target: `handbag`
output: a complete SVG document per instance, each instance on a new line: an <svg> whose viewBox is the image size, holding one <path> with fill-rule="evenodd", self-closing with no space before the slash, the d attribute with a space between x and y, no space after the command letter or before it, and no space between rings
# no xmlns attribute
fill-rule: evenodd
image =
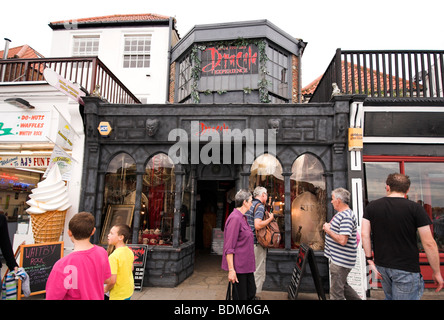
<svg viewBox="0 0 444 320"><path fill-rule="evenodd" d="M226 300L239 300L239 298L237 290L237 286L236 286L231 282L228 283L228 284L226 296Z"/></svg>
<svg viewBox="0 0 444 320"><path fill-rule="evenodd" d="M281 235L277 221L274 218L268 225L261 229L256 229L256 237L258 242L262 247L267 248L275 248L279 247L281 239ZM263 220L267 220L270 216L270 212L266 211L265 210ZM256 210L259 204L257 204L254 209L253 214L253 218Z"/></svg>

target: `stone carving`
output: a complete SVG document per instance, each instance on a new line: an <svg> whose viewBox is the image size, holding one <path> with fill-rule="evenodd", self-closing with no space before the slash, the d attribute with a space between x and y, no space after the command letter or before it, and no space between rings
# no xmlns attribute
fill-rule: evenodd
<svg viewBox="0 0 444 320"><path fill-rule="evenodd" d="M159 120L157 119L147 119L146 122L146 128L148 136L152 137L153 136L157 133L159 125Z"/></svg>
<svg viewBox="0 0 444 320"><path fill-rule="evenodd" d="M274 129L276 130L276 134L278 133L280 125L280 119L269 119L268 121L268 125L269 129Z"/></svg>

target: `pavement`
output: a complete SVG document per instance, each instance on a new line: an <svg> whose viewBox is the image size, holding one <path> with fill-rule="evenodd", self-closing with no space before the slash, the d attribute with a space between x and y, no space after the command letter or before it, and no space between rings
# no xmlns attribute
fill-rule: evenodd
<svg viewBox="0 0 444 320"><path fill-rule="evenodd" d="M153 287L145 287L140 291L135 291L131 299L132 301L143 300L150 300L154 301L159 300L181 300L185 301L194 300L221 301L225 300L227 285L227 272L220 268L221 257L216 255L202 254L203 255L196 254L195 268L193 274L179 285L173 288ZM262 300L270 301L275 300L288 300L287 288L283 288L283 291L263 291L257 295ZM426 289L421 300L444 300L444 288L440 293L436 293L431 289ZM385 295L381 289L372 289L367 300L384 300ZM317 293L309 293L299 292L296 300L319 300ZM21 298L24 300L45 300L45 294L40 294L31 296L27 298ZM326 295L327 301L329 298L328 293ZM2 268L2 276L4 273L4 268Z"/></svg>

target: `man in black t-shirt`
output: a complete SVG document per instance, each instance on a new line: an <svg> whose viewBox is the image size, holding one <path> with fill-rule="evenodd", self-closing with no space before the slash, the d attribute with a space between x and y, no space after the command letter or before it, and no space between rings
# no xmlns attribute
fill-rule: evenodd
<svg viewBox="0 0 444 320"><path fill-rule="evenodd" d="M432 278L437 284L437 292L441 290L443 281L440 271L440 263L438 249L430 228L431 221L422 206L405 198L410 186L409 176L397 173L389 175L386 182L386 188L387 196L371 202L365 209L362 225L362 241L367 263L374 272L382 277L382 285L387 300L420 300L425 285L420 272L419 259L419 250L417 244L417 231L433 272ZM374 252L374 261L372 255L372 248Z"/></svg>

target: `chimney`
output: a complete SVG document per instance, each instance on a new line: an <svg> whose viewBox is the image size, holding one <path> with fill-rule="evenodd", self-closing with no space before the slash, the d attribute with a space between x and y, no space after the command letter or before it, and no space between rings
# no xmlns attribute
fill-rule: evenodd
<svg viewBox="0 0 444 320"><path fill-rule="evenodd" d="M8 58L9 48L9 44L11 41L10 39L6 38L4 38L5 42L5 48L3 56L3 59L7 59Z"/></svg>

